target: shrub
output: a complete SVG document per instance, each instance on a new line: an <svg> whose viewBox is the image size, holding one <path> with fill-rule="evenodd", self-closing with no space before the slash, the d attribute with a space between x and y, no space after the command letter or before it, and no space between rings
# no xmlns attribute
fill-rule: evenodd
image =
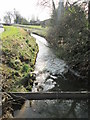
<svg viewBox="0 0 90 120"><path fill-rule="evenodd" d="M68 7L68 9L66 10L64 10L64 14L62 15L60 20L58 22L56 17L55 19L55 15L53 15L51 21L53 21L50 28L48 32L48 39L50 43L56 47L59 47L59 44L63 38L65 44L65 42L67 42L71 44L73 44L77 43L77 39L84 34L85 29L87 29L87 22L84 12L79 6L75 5L75 6ZM56 14L58 13L53 13Z"/></svg>
<svg viewBox="0 0 90 120"><path fill-rule="evenodd" d="M49 29L47 39L51 44L54 48L55 49L56 47L56 54L61 58L65 60L69 65L73 66L75 66L71 68L73 68L80 72L81 73L82 71L83 75L86 74L84 70L88 68L86 67L88 63L87 59L88 59L87 55L89 52L89 46L90 42L88 38L89 33L90 34L87 27L88 20L87 19L85 13L82 9L82 8L77 5L72 5L68 7L67 6L67 11L65 7L64 13L61 17L61 18L58 22L55 16L56 12L55 11L53 16L52 14L51 24L52 23Z"/></svg>

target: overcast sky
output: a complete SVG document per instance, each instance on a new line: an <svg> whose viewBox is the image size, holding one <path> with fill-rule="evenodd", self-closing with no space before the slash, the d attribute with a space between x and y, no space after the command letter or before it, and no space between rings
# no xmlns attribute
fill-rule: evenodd
<svg viewBox="0 0 90 120"><path fill-rule="evenodd" d="M0 19L3 20L3 16L5 15L6 11L13 11L14 9L15 8L18 12L19 10L19 12L21 15L29 20L34 16L37 18L37 17L41 20L48 19L50 16L50 8L43 8L39 6L37 6L37 1L39 0L0 0ZM58 3L59 0L53 0L56 2L57 1ZM77 1L75 0L68 0L71 1ZM63 0L65 1L67 0Z"/></svg>

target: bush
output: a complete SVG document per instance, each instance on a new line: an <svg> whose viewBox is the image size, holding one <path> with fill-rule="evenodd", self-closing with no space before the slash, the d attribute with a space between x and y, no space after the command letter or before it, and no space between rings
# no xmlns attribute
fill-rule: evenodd
<svg viewBox="0 0 90 120"><path fill-rule="evenodd" d="M52 16L51 23L48 33L47 39L51 44L54 48L55 49L56 47L56 54L61 58L65 60L69 65L74 66L73 68L80 72L81 74L85 75L86 73L88 61L87 53L89 53L89 47L90 41L88 39L88 35L90 34L87 27L88 20L87 20L84 12L81 7L80 7L77 5L72 5L69 7L65 8L64 13L61 17L61 18L58 22L55 16L55 13L57 17L57 12L56 10Z"/></svg>
<svg viewBox="0 0 90 120"><path fill-rule="evenodd" d="M68 9L66 10L64 10L64 14L62 15L60 20L58 21L56 19L58 18L55 18L55 15L53 15L51 21L53 21L50 28L48 32L48 37L47 37L50 43L56 47L59 47L60 43L61 45L62 38L64 43L66 43L67 42L72 45L77 43L78 41L78 37L79 39L87 28L87 22L84 12L80 7L76 5L77 6L68 7ZM53 14L57 14L56 12ZM56 23L55 21L56 21L58 22Z"/></svg>

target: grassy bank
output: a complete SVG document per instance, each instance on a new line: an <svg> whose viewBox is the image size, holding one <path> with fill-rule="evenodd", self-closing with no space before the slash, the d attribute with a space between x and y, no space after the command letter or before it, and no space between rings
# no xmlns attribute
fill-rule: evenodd
<svg viewBox="0 0 90 120"><path fill-rule="evenodd" d="M32 78L32 74L30 73L34 70L34 66L38 50L38 45L36 43L34 38L32 37L26 32L21 28L19 28L11 26L9 26L4 27L5 31L2 34L1 38L3 43L2 50L2 63L0 68L2 72L2 88L6 91L12 91L17 92L15 91L21 92L31 90L32 86L32 82L33 82Z"/></svg>
<svg viewBox="0 0 90 120"><path fill-rule="evenodd" d="M43 37L46 37L47 35L48 27L44 27L46 28L39 26L30 26L30 31L35 34L39 35Z"/></svg>
<svg viewBox="0 0 90 120"><path fill-rule="evenodd" d="M39 35L43 37L46 37L47 35L48 27L45 27L45 28L39 25L22 25L16 24L18 25L14 25L17 26L21 27L25 29L29 29L31 33L33 33Z"/></svg>

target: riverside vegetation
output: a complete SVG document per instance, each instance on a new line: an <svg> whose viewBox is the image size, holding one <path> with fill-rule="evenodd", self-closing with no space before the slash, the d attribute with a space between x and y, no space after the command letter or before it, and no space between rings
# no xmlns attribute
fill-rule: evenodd
<svg viewBox="0 0 90 120"><path fill-rule="evenodd" d="M38 46L34 38L31 36L25 31L22 28L10 26L6 26L4 27L5 31L2 34L1 38L3 43L2 48L2 58L1 56L2 63L0 68L0 72L2 72L2 89L3 91L18 92L22 92L31 91L33 83L34 78L35 80L35 75L34 75L30 72L33 72L34 68L34 66L36 58L38 51Z"/></svg>
<svg viewBox="0 0 90 120"><path fill-rule="evenodd" d="M88 38L90 32L88 28L88 24L89 24L86 14L87 15L82 7L81 7L76 4L72 4L74 5L66 6L64 9L64 11L59 21L56 22L56 24L53 24L54 20L55 21L57 20L55 19L58 14L57 10L55 11L54 12L52 16L51 23L52 23L48 33L48 37L47 38L48 40L54 48L56 48L57 53L56 51L57 56L58 56L66 61L69 66L76 71L82 76L84 76L84 80L88 81L88 73L89 63L88 56L90 52L89 46L90 42Z"/></svg>

